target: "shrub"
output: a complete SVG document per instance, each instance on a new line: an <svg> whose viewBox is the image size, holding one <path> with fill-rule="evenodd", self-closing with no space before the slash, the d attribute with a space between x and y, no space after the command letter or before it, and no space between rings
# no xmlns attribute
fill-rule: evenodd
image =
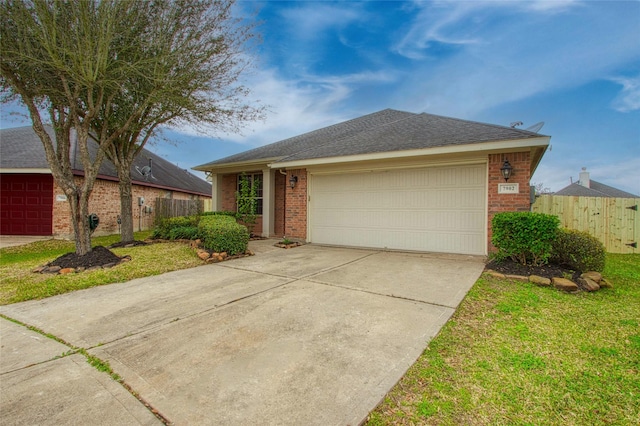
<svg viewBox="0 0 640 426"><path fill-rule="evenodd" d="M190 238L188 237L175 237L179 234L176 230L172 235L172 230L180 228L193 228L197 229L200 218L199 216L181 216L179 217L166 218L159 221L152 234L152 238L172 239L183 238ZM191 232L190 230L185 232Z"/></svg>
<svg viewBox="0 0 640 426"><path fill-rule="evenodd" d="M509 258L524 265L531 264L538 266L547 263L552 254L552 245L558 231L559 220L556 216L538 213L526 212L503 212L495 215L492 221L492 243L498 250L496 257L500 259Z"/></svg>
<svg viewBox="0 0 640 426"><path fill-rule="evenodd" d="M198 238L199 228L195 226L179 226L172 228L169 232L169 237L168 239L172 240L181 239L185 239L194 240Z"/></svg>
<svg viewBox="0 0 640 426"><path fill-rule="evenodd" d="M207 211L209 212L204 212L200 215L203 216L230 216L237 219L238 217L238 213L233 211Z"/></svg>
<svg viewBox="0 0 640 426"><path fill-rule="evenodd" d="M226 252L230 255L244 253L247 249L249 238L249 233L246 227L237 223L234 217L223 215L210 215L202 217L198 226L198 233L205 248L218 252Z"/></svg>
<svg viewBox="0 0 640 426"><path fill-rule="evenodd" d="M560 228L553 245L553 252L551 261L555 263L568 266L575 270L582 272L591 271L595 271L602 272L604 269L606 252L603 244L596 238L585 232Z"/></svg>

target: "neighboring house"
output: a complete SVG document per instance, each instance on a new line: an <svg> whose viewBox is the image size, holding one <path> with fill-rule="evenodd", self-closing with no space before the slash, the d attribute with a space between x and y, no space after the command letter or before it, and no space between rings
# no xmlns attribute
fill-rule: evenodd
<svg viewBox="0 0 640 426"><path fill-rule="evenodd" d="M550 137L523 130L444 117L424 113L418 114L387 109L198 166L193 169L209 172L213 185L213 210L236 210L235 196L240 174L245 173L259 184L258 195L261 216L255 231L265 236L284 236L319 244L484 255L490 250L491 220L495 213L503 211L528 211L530 207L530 179L546 150ZM507 160L513 169L513 176L506 183L500 172Z"/></svg>
<svg viewBox="0 0 640 426"><path fill-rule="evenodd" d="M64 193L54 182L41 141L32 128L32 126L0 130L0 235L50 235L62 238L73 238L73 230L70 220L70 209ZM147 229L152 226L156 198L191 199L211 199L211 184L144 149L136 159L131 170L133 200L134 230ZM99 215L100 223L94 235L119 233L118 218L120 214L120 203L117 174L114 165L106 159L101 168L89 201L90 212ZM71 153L73 172L78 180L84 179L81 161L76 157L77 145L72 144ZM90 142L90 148L95 153L97 145ZM53 136L53 130L47 126L48 133ZM141 206L140 198L145 200Z"/></svg>
<svg viewBox="0 0 640 426"><path fill-rule="evenodd" d="M606 185L590 179L590 173L583 167L579 175L579 180L575 182L555 193L552 195L563 196L599 197L614 198L640 198L639 196Z"/></svg>

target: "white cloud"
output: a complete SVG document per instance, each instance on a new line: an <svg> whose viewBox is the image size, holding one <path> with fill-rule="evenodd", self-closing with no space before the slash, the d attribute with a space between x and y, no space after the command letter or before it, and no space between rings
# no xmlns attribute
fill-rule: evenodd
<svg viewBox="0 0 640 426"><path fill-rule="evenodd" d="M628 112L638 110L640 109L640 75L633 77L623 77L611 78L612 81L621 85L622 89L618 96L614 100L612 104L613 108L621 112Z"/></svg>
<svg viewBox="0 0 640 426"><path fill-rule="evenodd" d="M397 92L396 104L403 101L406 108L415 111L427 111L469 118L489 108L550 91L576 87L611 74L618 66L640 59L640 44L637 37L637 20L632 15L600 3L587 3L562 14L556 12L567 9L573 3L565 2L551 13L551 6L543 4L534 7L550 13L534 13L530 11L534 4L522 2L460 3L440 2L436 7L429 3L418 14L398 46L398 51L409 57L418 58L430 41L440 40L464 43L452 55L439 57L435 61L415 60L416 66ZM619 108L629 108L636 104L637 81L624 81L624 94L619 101Z"/></svg>
<svg viewBox="0 0 640 426"><path fill-rule="evenodd" d="M325 77L308 75L295 80L286 80L279 77L277 69L268 69L257 72L248 84L252 91L251 98L257 100L270 108L266 120L251 123L239 134L217 135L225 140L237 143L256 146L274 142L351 118L355 114L346 111L344 106L355 88L371 83L390 82L395 81L395 76L385 72L367 72ZM201 132L190 126L182 126L172 129L181 133L202 136ZM206 133L213 136L216 129L212 129Z"/></svg>

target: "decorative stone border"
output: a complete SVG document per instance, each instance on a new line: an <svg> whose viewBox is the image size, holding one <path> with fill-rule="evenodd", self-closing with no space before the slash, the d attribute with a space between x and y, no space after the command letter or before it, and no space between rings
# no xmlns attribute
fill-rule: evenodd
<svg viewBox="0 0 640 426"><path fill-rule="evenodd" d="M535 275L525 276L505 274L491 270L486 270L485 273L494 277L502 279L510 279L525 282L530 282L543 287L552 286L559 290L571 293L576 293L580 291L584 291L591 292L596 291L602 288L613 288L612 284L608 281L598 272L592 271L584 273L577 279L577 283L565 278L555 277L551 279Z"/></svg>

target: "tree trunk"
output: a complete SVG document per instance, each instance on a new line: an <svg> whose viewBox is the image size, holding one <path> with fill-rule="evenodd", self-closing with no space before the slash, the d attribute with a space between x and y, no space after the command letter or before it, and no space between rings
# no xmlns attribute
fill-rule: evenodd
<svg viewBox="0 0 640 426"><path fill-rule="evenodd" d="M76 254L82 256L92 251L90 231L88 221L88 195L82 194L81 190L67 196L70 205L71 211L70 217L75 235L75 240Z"/></svg>
<svg viewBox="0 0 640 426"><path fill-rule="evenodd" d="M130 166L125 168L122 164L119 171L118 169L119 181L119 189L121 209L120 218L121 216L121 228L120 233L122 242L126 243L134 241L133 207L132 190L132 183L130 175Z"/></svg>

